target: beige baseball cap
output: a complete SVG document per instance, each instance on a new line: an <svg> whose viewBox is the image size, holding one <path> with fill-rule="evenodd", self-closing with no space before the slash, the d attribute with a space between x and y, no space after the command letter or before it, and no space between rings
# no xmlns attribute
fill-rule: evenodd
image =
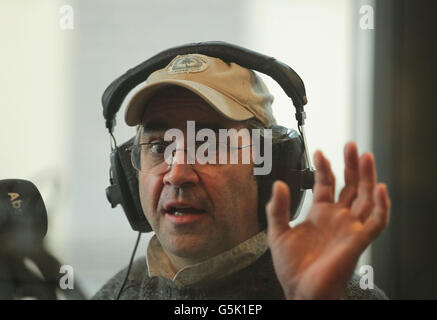
<svg viewBox="0 0 437 320"><path fill-rule="evenodd" d="M188 89L202 98L218 112L229 119L240 121L256 117L267 126L274 125L276 121L273 116L271 106L273 98L261 78L252 71L242 67L235 63L225 63L221 59L198 54L177 55L165 68L153 72L129 101L125 113L125 121L130 127L140 124L147 109L147 103L158 90L167 86L179 86Z"/></svg>

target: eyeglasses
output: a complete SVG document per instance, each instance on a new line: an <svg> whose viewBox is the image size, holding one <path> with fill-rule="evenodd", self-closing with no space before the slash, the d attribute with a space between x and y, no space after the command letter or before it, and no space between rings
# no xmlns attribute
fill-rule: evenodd
<svg viewBox="0 0 437 320"><path fill-rule="evenodd" d="M167 142L161 141L159 142L151 142L135 144L131 147L131 159L133 167L137 170L145 173L160 174L164 173L169 170L173 164L181 163L185 163L193 165L199 171L209 170L213 166L241 163L246 164L250 163L251 152L249 147L254 145L252 144L237 147L224 143L196 142L193 147L185 149L178 149L175 142ZM238 150L245 149L240 158ZM177 151L183 151L182 159L178 154Z"/></svg>

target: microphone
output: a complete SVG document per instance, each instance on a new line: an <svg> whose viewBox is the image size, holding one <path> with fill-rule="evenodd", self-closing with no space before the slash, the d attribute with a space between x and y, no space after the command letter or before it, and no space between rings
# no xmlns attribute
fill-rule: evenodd
<svg viewBox="0 0 437 320"><path fill-rule="evenodd" d="M58 298L55 290L59 289L59 284L61 263L44 248L43 240L47 232L47 214L45 205L40 193L35 185L30 181L18 179L0 180L0 299L14 299L22 297L34 297L38 299L47 299L54 300ZM86 299L80 289L76 287L74 290L67 290L63 293L66 298L79 299ZM36 274L26 266L25 260L31 261L38 269L40 276Z"/></svg>
<svg viewBox="0 0 437 320"><path fill-rule="evenodd" d="M40 246L47 232L47 214L43 199L36 186L30 181L18 179L9 179L5 180L0 180L0 237L2 245L0 247L0 253L13 253L14 255L21 256L31 252L33 248Z"/></svg>

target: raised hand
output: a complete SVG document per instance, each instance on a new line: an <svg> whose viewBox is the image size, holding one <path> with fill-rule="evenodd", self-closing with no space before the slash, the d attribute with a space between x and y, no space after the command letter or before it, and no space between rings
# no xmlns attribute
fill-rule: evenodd
<svg viewBox="0 0 437 320"><path fill-rule="evenodd" d="M340 299L347 283L350 278L361 254L370 243L375 239L388 223L389 217L390 202L385 184L376 184L376 173L374 159L371 153L365 153L359 158L355 143L351 142L346 145L344 150L345 166L345 185L340 194L338 201L335 201L335 179L328 161L319 150L313 155L316 169L313 203L305 221L292 228L289 224L290 193L287 185L280 181L275 182L271 198L266 208L268 225L268 239L277 276L287 299Z"/></svg>

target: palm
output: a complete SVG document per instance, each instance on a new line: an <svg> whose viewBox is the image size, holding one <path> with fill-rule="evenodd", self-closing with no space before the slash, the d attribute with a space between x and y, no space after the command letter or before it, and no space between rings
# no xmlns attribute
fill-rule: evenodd
<svg viewBox="0 0 437 320"><path fill-rule="evenodd" d="M385 187L375 184L376 176L374 168L373 158L369 155L363 155L359 161L354 143L345 147L345 160L346 164L345 175L346 185L342 191L338 202L334 202L335 179L330 169L329 163L320 152L315 155L316 173L316 180L314 188L314 202L305 221L293 228L288 227L289 195L288 187L283 183L275 183L272 198L267 207L268 219L268 237L276 273L287 298L316 299L331 299L340 298L346 283L350 277L361 253L386 225L388 220L389 202Z"/></svg>

